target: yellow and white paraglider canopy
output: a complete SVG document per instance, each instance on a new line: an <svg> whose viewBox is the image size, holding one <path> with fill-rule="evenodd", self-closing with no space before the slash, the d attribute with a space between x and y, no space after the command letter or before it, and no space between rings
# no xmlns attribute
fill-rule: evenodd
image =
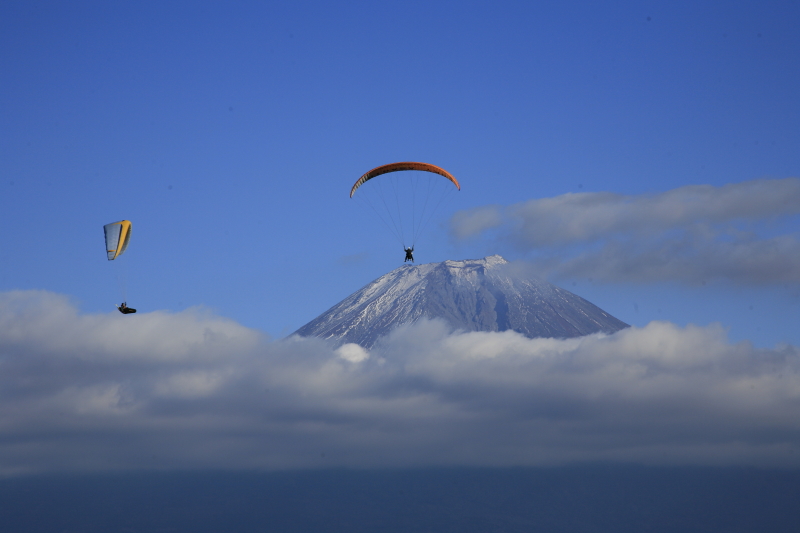
<svg viewBox="0 0 800 533"><path fill-rule="evenodd" d="M131 222L127 220L123 220L117 222L111 223L104 226L106 248L108 256L108 260L114 260L125 252L129 243L131 231Z"/></svg>

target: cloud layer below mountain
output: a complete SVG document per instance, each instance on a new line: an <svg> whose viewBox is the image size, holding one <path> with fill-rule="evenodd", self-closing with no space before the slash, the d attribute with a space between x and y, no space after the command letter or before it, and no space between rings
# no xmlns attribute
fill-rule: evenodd
<svg viewBox="0 0 800 533"><path fill-rule="evenodd" d="M681 328L666 322L575 339L527 339L515 333L453 333L436 321L401 327L370 352L351 344L334 349L318 340L297 338L275 341L231 321L202 312L83 315L64 297L44 291L0 293L0 475L38 472L143 469L365 467L451 465L551 465L590 461L607 461L651 464L800 466L800 353L793 345L759 350L745 342L732 345L720 325Z"/></svg>

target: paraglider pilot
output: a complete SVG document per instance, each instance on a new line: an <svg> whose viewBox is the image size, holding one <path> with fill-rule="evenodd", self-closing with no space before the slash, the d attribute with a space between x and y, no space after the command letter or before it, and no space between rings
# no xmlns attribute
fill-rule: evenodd
<svg viewBox="0 0 800 533"><path fill-rule="evenodd" d="M120 312L124 314L136 313L136 309L131 308L126 305L126 302L123 302L121 305L117 306Z"/></svg>
<svg viewBox="0 0 800 533"><path fill-rule="evenodd" d="M411 248L405 248L404 246L404 250L406 254L404 261L405 262L409 261L414 262L413 253L414 249L413 244Z"/></svg>

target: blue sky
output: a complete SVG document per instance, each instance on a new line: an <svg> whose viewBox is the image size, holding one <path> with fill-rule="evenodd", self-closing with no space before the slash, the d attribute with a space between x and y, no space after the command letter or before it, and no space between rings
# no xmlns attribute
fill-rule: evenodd
<svg viewBox="0 0 800 533"><path fill-rule="evenodd" d="M2 203L0 289L47 289L72 296L86 313L106 311L119 297L101 248L101 225L124 218L134 221L134 239L128 255L129 300L140 308L178 310L199 304L278 337L287 334L401 261L396 242L346 196L353 181L368 168L398 160L430 161L452 171L464 188L439 216L442 228L453 211L589 191L632 195L662 192L691 184L721 185L757 179L797 177L800 160L798 44L797 7L787 3L734 3L721 10L715 3L615 3L614 8L589 2L537 7L529 3L305 3L273 7L246 3L80 4L5 2L2 21ZM586 280L556 280L627 321L644 325L653 318L748 327L750 304L761 309L762 332L731 333L767 344L798 339L783 322L779 329L769 325L800 308L784 287L716 287L703 293L679 287L680 301L673 302L674 290L636 284L597 287ZM416 255L420 262L470 258L499 252L512 261L530 255L490 243L455 242L439 227L430 228ZM779 231L796 232L796 219Z"/></svg>
<svg viewBox="0 0 800 533"><path fill-rule="evenodd" d="M625 321L658 338L665 330L690 339L695 324L713 353L727 353L744 340L776 357L800 344L799 204L800 148L800 7L788 2L616 2L611 5L593 2L371 2L213 3L2 2L0 17L0 286L8 324L29 324L17 357L38 346L37 331L47 331L48 305L65 313L61 333L125 321L142 337L172 324L178 345L184 330L190 346L203 322L249 354L253 335L281 339L372 280L401 265L404 253L390 234L347 197L352 184L365 170L394 161L427 161L449 170L463 185L416 247L419 263L498 255L532 264L546 277ZM104 254L102 225L122 218L133 221L133 236L125 260L128 301L141 315L122 318L113 307L120 299L113 269ZM215 391L213 379L195 369L175 382ZM100 350L89 335L65 351ZM98 398L118 398L112 389L91 385ZM142 338L141 354L168 341ZM560 224L576 231L545 233ZM158 353L171 362L171 347Z"/></svg>

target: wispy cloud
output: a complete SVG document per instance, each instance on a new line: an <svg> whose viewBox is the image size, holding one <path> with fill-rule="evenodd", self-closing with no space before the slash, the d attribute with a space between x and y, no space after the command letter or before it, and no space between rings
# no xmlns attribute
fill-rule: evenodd
<svg viewBox="0 0 800 533"><path fill-rule="evenodd" d="M348 345L335 349L316 339L272 340L230 321L200 312L82 315L63 297L43 292L0 293L0 474L46 471L99 471L113 469L356 467L422 465L542 465L602 460L656 464L740 464L800 466L800 351L791 345L765 351L746 343L731 344L720 326L682 328L663 321L618 332L575 339L527 339L515 333L458 333L435 321L401 327L370 352Z"/></svg>
<svg viewBox="0 0 800 533"><path fill-rule="evenodd" d="M781 217L800 214L800 178L787 179L758 180L716 187L707 185L685 186L664 193L632 196L604 192L567 194L552 198L535 199L510 206L486 206L457 213L451 221L451 234L459 240L495 232L521 249L540 252L539 264L559 277L590 276L595 280L636 282L671 281L698 283L720 279L749 284L800 282L800 270L794 267L800 259L800 242L796 234L762 235L752 229L752 225Z"/></svg>

